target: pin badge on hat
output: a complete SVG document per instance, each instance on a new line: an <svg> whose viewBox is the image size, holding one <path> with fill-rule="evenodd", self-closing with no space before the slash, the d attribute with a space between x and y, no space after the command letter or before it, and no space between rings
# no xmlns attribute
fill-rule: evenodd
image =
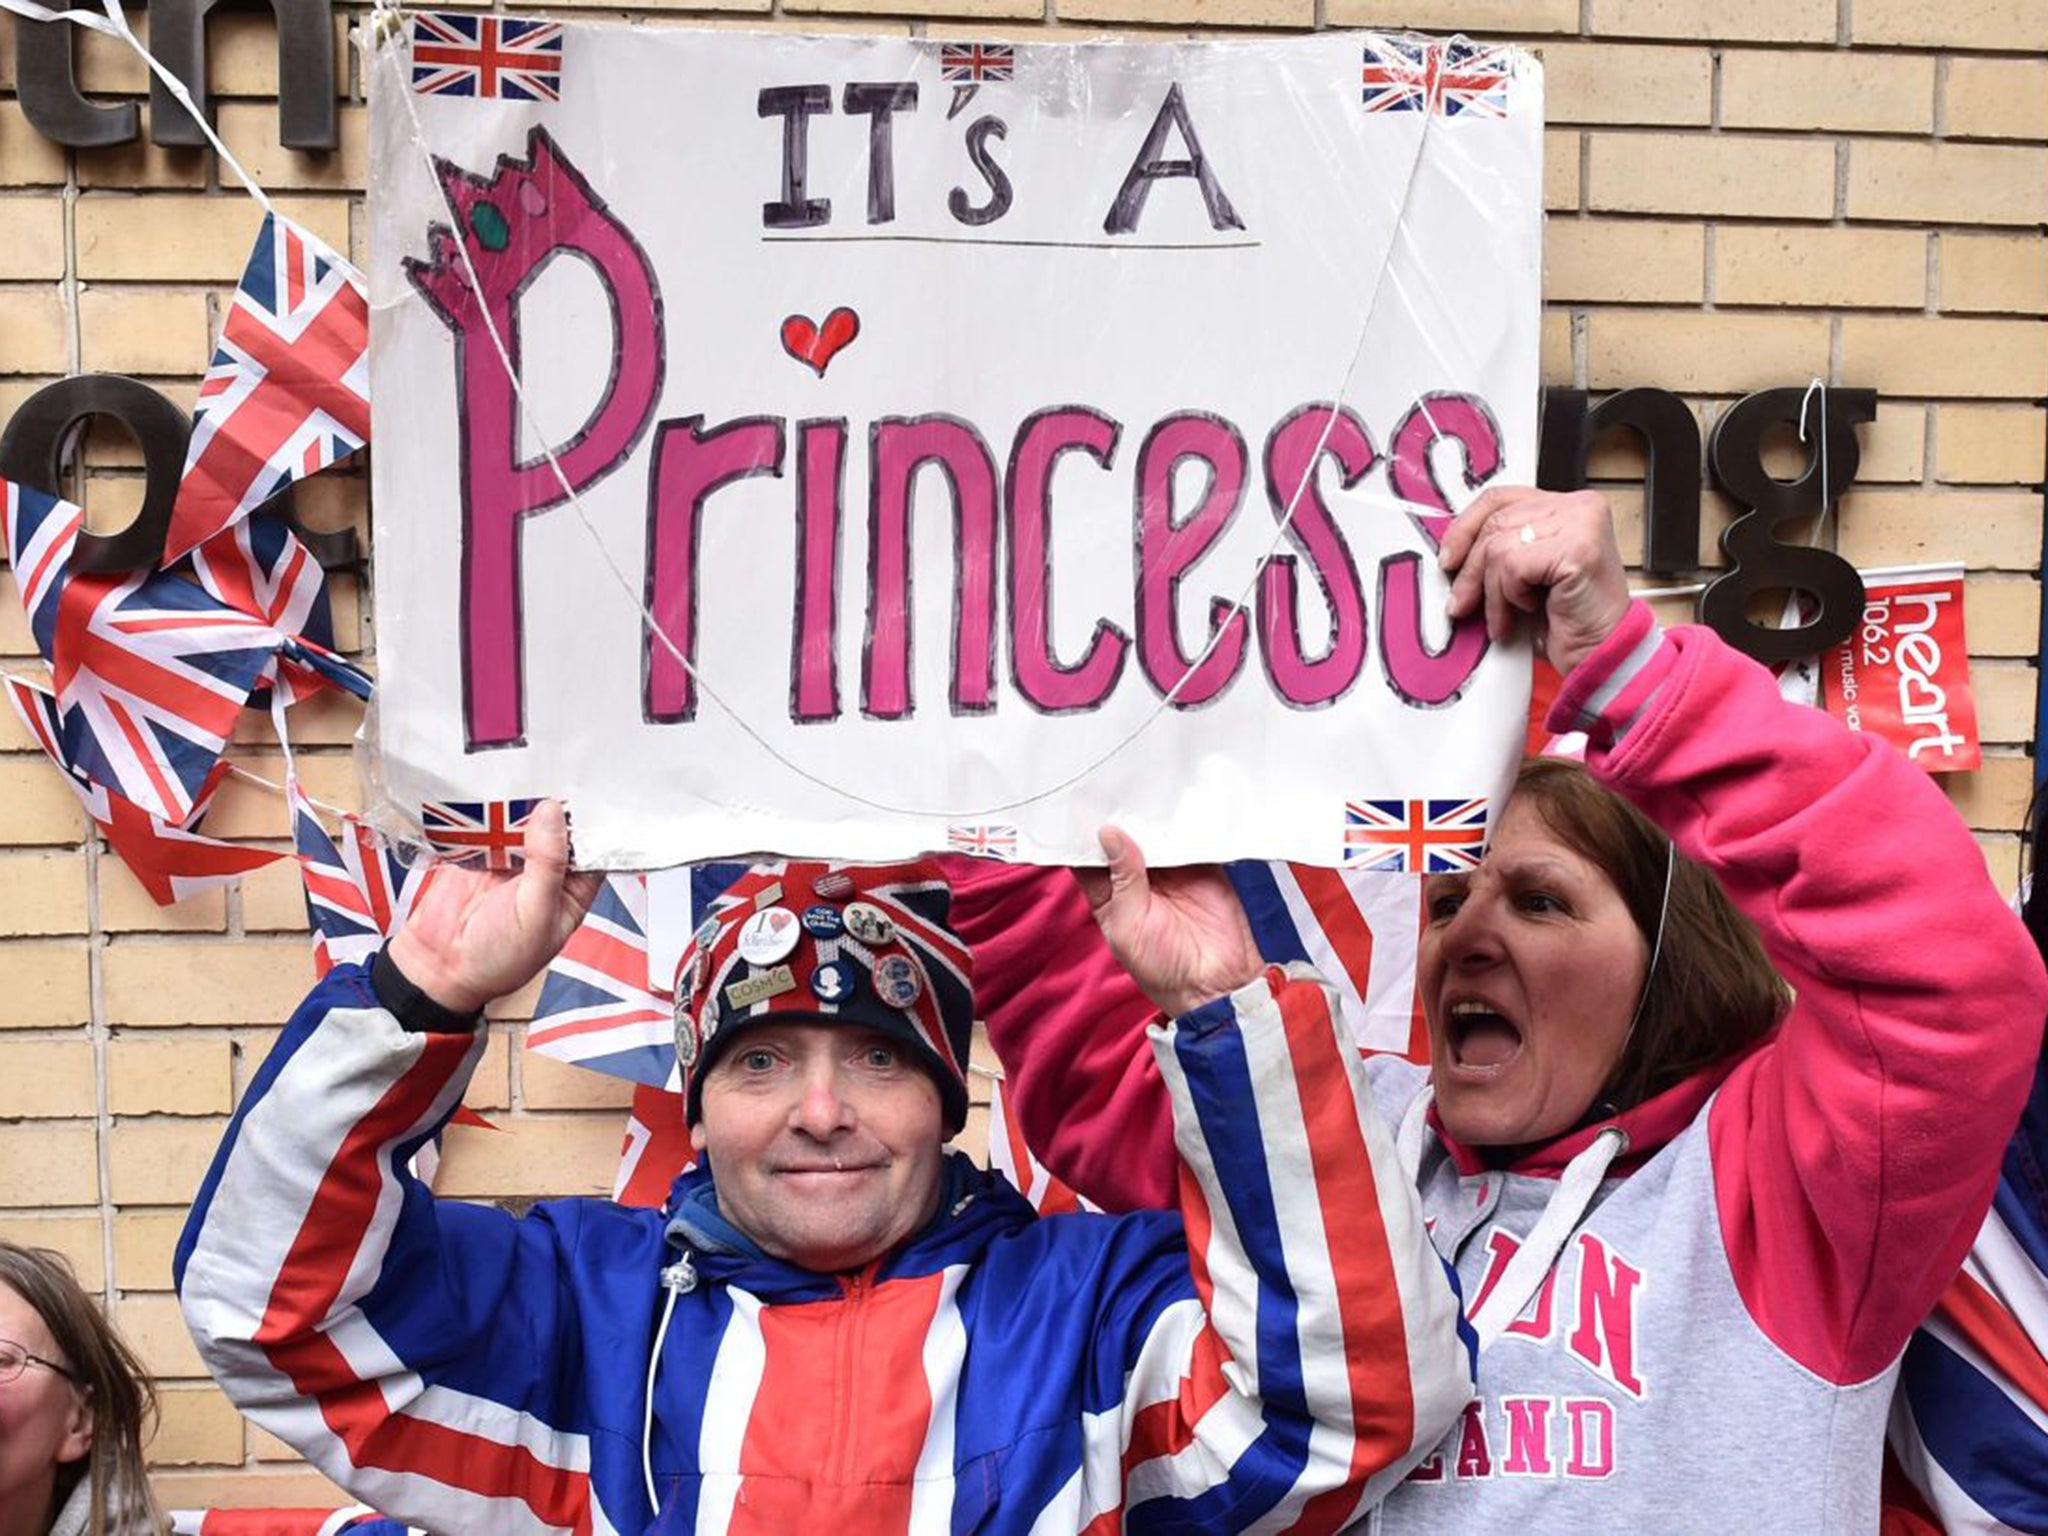
<svg viewBox="0 0 2048 1536"><path fill-rule="evenodd" d="M885 1004L900 1010L909 1010L922 994L922 984L914 963L907 955L891 954L878 959L874 968L874 983L877 995Z"/></svg>
<svg viewBox="0 0 2048 1536"><path fill-rule="evenodd" d="M770 906L752 914L741 927L738 942L739 955L754 966L772 966L789 956L796 947L800 936L800 925L796 914L785 907Z"/></svg>
<svg viewBox="0 0 2048 1536"><path fill-rule="evenodd" d="M729 983L724 990L726 1002L734 1008L746 1008L795 989L796 983L792 969L786 965L777 965L740 980Z"/></svg>
<svg viewBox="0 0 2048 1536"><path fill-rule="evenodd" d="M851 876L842 871L832 870L821 874L813 883L813 892L819 899L827 901L841 901L852 895L856 887Z"/></svg>
<svg viewBox="0 0 2048 1536"><path fill-rule="evenodd" d="M674 1008L674 1032L675 1052L682 1070L687 1073L694 1065L699 1053L699 1042L693 1023L688 999L679 997Z"/></svg>
<svg viewBox="0 0 2048 1536"><path fill-rule="evenodd" d="M691 964L688 969L688 990L693 993L702 990L708 980L711 967L711 951L721 931L721 925L717 917L706 917L693 935Z"/></svg>
<svg viewBox="0 0 2048 1536"><path fill-rule="evenodd" d="M817 903L807 907L803 912L800 919L803 930L815 938L832 939L840 937L846 929L839 908L823 903Z"/></svg>
<svg viewBox="0 0 2048 1536"><path fill-rule="evenodd" d="M810 982L811 989L820 1002L836 1005L844 1002L853 996L856 984L856 973L852 964L843 958L822 962L814 969Z"/></svg>
<svg viewBox="0 0 2048 1536"><path fill-rule="evenodd" d="M869 946L885 945L895 937L896 930L893 922L878 906L865 902L856 902L846 907L843 916L847 931L858 941Z"/></svg>

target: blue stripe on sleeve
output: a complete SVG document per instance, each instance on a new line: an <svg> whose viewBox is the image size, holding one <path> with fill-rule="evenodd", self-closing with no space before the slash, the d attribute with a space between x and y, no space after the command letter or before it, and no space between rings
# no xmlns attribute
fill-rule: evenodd
<svg viewBox="0 0 2048 1536"><path fill-rule="evenodd" d="M1128 1528L1147 1531L1237 1529L1271 1508L1295 1487L1306 1465L1311 1430L1299 1353L1298 1298L1284 1267L1281 1225L1262 1135L1254 1113L1251 1068L1230 1000L1222 998L1177 1020L1173 1047L1187 1077L1190 1101L1202 1130L1242 1252L1259 1257L1257 1392L1266 1411L1265 1429L1240 1455L1226 1481L1191 1499L1153 1499L1129 1509Z"/></svg>
<svg viewBox="0 0 2048 1536"><path fill-rule="evenodd" d="M1262 861L1242 860L1225 865L1225 871L1246 913L1259 954L1269 963L1307 962L1311 960L1281 891L1273 865Z"/></svg>

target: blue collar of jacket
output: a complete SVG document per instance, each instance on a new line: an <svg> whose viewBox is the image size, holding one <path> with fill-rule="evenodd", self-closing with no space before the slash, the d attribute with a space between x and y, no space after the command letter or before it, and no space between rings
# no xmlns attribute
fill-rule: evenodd
<svg viewBox="0 0 2048 1536"><path fill-rule="evenodd" d="M707 1281L736 1285L771 1302L796 1302L836 1297L844 1292L840 1276L809 1271L768 1256L719 1210L714 1179L707 1164L679 1176L670 1193L665 1237L670 1246L689 1254L699 1275ZM874 1281L934 1273L949 1266L976 1261L991 1242L1037 1219L1031 1207L1006 1179L976 1167L966 1155L954 1152L943 1159L940 1206L932 1219L903 1245L873 1268Z"/></svg>

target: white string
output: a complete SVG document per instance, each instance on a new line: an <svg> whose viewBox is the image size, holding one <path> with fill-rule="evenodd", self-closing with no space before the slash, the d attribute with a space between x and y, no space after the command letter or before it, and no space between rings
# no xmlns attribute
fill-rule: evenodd
<svg viewBox="0 0 2048 1536"><path fill-rule="evenodd" d="M1706 590L1709 583L1701 582L1667 587L1633 587L1628 590L1630 598L1649 600L1695 596Z"/></svg>
<svg viewBox="0 0 2048 1536"><path fill-rule="evenodd" d="M1468 1314L1480 1354L1484 1354L1519 1317L1554 1266L1558 1256L1595 1199L1612 1163L1627 1151L1628 1135L1618 1125L1608 1124L1568 1164L1538 1220L1485 1299Z"/></svg>
<svg viewBox="0 0 2048 1536"><path fill-rule="evenodd" d="M267 789L281 796L285 794L285 787L230 762L228 764L230 775L241 781ZM21 684L47 692L48 685L32 677L0 668L0 680ZM353 813L306 795L307 802L316 808L338 817L348 817ZM288 765L291 760L291 751L280 730L280 745L284 747ZM119 794L118 788L109 791Z"/></svg>
<svg viewBox="0 0 2048 1536"><path fill-rule="evenodd" d="M31 0L0 0L0 8L35 22L65 21L121 40L138 55L150 71L186 109L223 164L231 170L252 198L269 214L291 223L276 211L263 191L224 144L181 80L151 54L127 24L118 0L101 0L104 15L78 10L53 11Z"/></svg>
<svg viewBox="0 0 2048 1536"><path fill-rule="evenodd" d="M286 716L287 705L283 689L274 683L271 690L271 716L278 743L285 761L288 778L296 787L299 799L310 806L329 813L346 822L357 819L347 812L312 797L298 778L295 754L289 740ZM266 787L291 799L287 787L278 785L230 762L230 774L242 781Z"/></svg>
<svg viewBox="0 0 2048 1536"><path fill-rule="evenodd" d="M400 79L395 88L412 128L412 139L451 218L454 247L473 286L485 330L510 383L524 428L535 441L564 495L615 582L641 614L645 625L692 681L764 753L804 781L867 808L885 813L965 821L1020 808L1059 795L1115 759L1162 717L1229 632L1232 622L1247 613L1262 573L1281 548L1301 499L1314 479L1323 453L1355 377L1401 236L1402 226L1429 140L1433 113L1424 113L1418 143L1404 178L1386 252L1372 287L1356 341L1323 429L1282 518L1225 619L1214 626L1208 640L1179 680L1131 730L1090 761L1058 781L1034 793L983 806L946 809L905 805L873 798L819 776L784 754L713 688L667 633L636 585L612 557L533 414L523 383L497 328L463 235L460 214L434 165L408 81ZM393 0L374 0L372 45L397 40L402 12Z"/></svg>
<svg viewBox="0 0 2048 1536"><path fill-rule="evenodd" d="M1799 420L1799 439L1803 445L1808 441L1808 408L1817 390L1821 401L1818 453L1821 478L1821 507L1813 538L1818 543L1832 504L1829 456L1828 386L1819 376L1811 379L1802 397Z"/></svg>
<svg viewBox="0 0 2048 1536"><path fill-rule="evenodd" d="M230 775L240 781L266 789L283 797L286 793L285 786L270 780L230 762L229 767ZM302 784L301 797L309 805L340 819L348 820L357 819L354 814L342 808L320 800L306 793Z"/></svg>

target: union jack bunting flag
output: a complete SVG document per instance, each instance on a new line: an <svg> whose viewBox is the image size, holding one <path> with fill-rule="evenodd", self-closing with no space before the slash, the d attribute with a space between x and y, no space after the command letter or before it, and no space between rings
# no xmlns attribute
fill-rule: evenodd
<svg viewBox="0 0 2048 1536"><path fill-rule="evenodd" d="M47 663L53 658L60 596L69 577L68 561L83 523L83 510L55 496L0 478L0 517L4 519L7 552L37 649Z"/></svg>
<svg viewBox="0 0 2048 1536"><path fill-rule="evenodd" d="M1483 853L1488 817L1488 802L1483 798L1466 800L1363 800L1346 803L1343 852L1346 866L1414 874L1475 869Z"/></svg>
<svg viewBox="0 0 2048 1536"><path fill-rule="evenodd" d="M188 452L162 556L166 565L218 534L293 482L322 470L362 446L369 435L367 296L361 276L348 262L299 227L269 213L264 219L201 388Z"/></svg>
<svg viewBox="0 0 2048 1536"><path fill-rule="evenodd" d="M542 990L526 1033L527 1048L551 1058L659 1089L670 1084L675 1070L673 1006L665 990L658 990L649 974L646 878L641 874L608 876L584 920L545 971Z"/></svg>
<svg viewBox="0 0 2048 1536"><path fill-rule="evenodd" d="M11 675L3 680L12 706L38 744L56 766L108 843L158 905L169 905L284 857L271 850L212 839L162 819L106 786L90 781L67 756L62 740L57 699L47 690ZM202 816L228 766L218 762L198 791L191 820Z"/></svg>
<svg viewBox="0 0 2048 1536"><path fill-rule="evenodd" d="M1337 993L1341 1019L1362 1050L1397 1053L1419 1063L1427 1060L1428 1040L1418 987L1417 958L1424 913L1421 883L1406 875L1368 868L1329 869L1281 862L1239 861L1225 867L1247 916L1258 951L1267 963L1305 962L1315 967Z"/></svg>
<svg viewBox="0 0 2048 1536"><path fill-rule="evenodd" d="M371 699L375 682L360 667L306 637L285 637L280 650L280 676L291 681L294 691L287 696L288 703L305 696L319 682L325 682L365 700Z"/></svg>
<svg viewBox="0 0 2048 1536"><path fill-rule="evenodd" d="M413 25L413 87L416 93L520 101L554 102L560 99L563 35L561 25L546 21L453 13L417 13Z"/></svg>
<svg viewBox="0 0 2048 1536"><path fill-rule="evenodd" d="M1509 50L1457 40L1448 41L1370 34L1363 50L1363 103L1367 112L1412 111L1447 116L1506 117L1513 64Z"/></svg>
<svg viewBox="0 0 2048 1536"><path fill-rule="evenodd" d="M638 1083L653 1091L679 1089L680 1077L674 1053L672 978L651 975L648 886L644 874L609 876L583 922L545 973L541 993L527 1031L527 1046L553 1059ZM688 911L692 932L747 866L736 862L707 862L690 867ZM679 1166L658 1179L657 1194L663 1194Z"/></svg>
<svg viewBox="0 0 2048 1536"><path fill-rule="evenodd" d="M243 709L272 666L279 634L261 619L228 607L182 577L150 572L108 575L72 572L68 562L84 520L81 508L27 487L0 481L8 555L20 582L32 633L51 668L62 726L63 759L77 770L171 824L187 825Z"/></svg>
<svg viewBox="0 0 2048 1536"><path fill-rule="evenodd" d="M194 572L202 588L225 604L265 621L287 638L302 637L331 655L334 637L323 569L279 516L258 512L207 540L192 551ZM326 671L288 651L280 653L272 681L283 690L286 703L293 703L332 682Z"/></svg>
<svg viewBox="0 0 2048 1536"><path fill-rule="evenodd" d="M540 800L531 798L505 801L428 803L422 807L423 839L448 861L460 864L480 864L493 871L513 870L521 862L525 825Z"/></svg>
<svg viewBox="0 0 2048 1536"><path fill-rule="evenodd" d="M1046 1216L1099 1209L1049 1172L1026 1143L1009 1107L1006 1080L996 1078L989 1106L987 1168L1005 1177L1039 1214Z"/></svg>
<svg viewBox="0 0 2048 1536"><path fill-rule="evenodd" d="M1007 81L1014 77L1015 50L1013 45L973 43L943 43L940 52L941 77L944 82L955 84L978 84Z"/></svg>
<svg viewBox="0 0 2048 1536"><path fill-rule="evenodd" d="M972 857L1008 860L1015 858L1017 851L1017 833L1013 824L955 824L948 828L948 846L951 851Z"/></svg>
<svg viewBox="0 0 2048 1536"><path fill-rule="evenodd" d="M683 1095L677 1092L636 1083L612 1194L613 1200L622 1205L647 1208L661 1208L675 1179L695 1165L696 1157L690 1141Z"/></svg>
<svg viewBox="0 0 2048 1536"><path fill-rule="evenodd" d="M343 816L340 845L330 838L295 776L287 778L287 800L291 811L294 841L314 944L316 974L323 977L337 964L365 962L401 925L432 876L432 865L424 860L408 866L374 829L352 816Z"/></svg>

